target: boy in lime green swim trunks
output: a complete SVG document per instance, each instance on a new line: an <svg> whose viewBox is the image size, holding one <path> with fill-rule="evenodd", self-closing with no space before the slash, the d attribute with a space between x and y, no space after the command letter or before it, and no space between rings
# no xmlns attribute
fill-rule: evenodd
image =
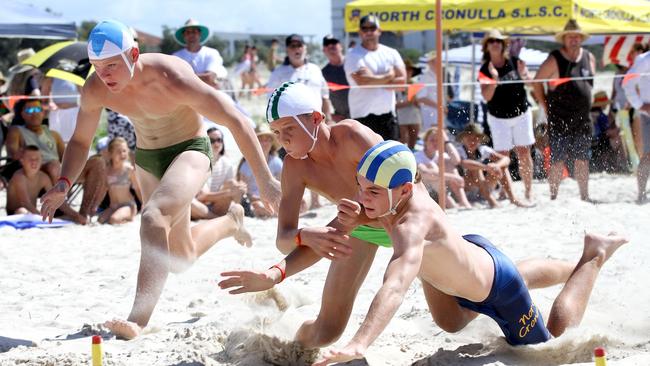
<svg viewBox="0 0 650 366"><path fill-rule="evenodd" d="M294 273L315 263L323 257L332 260L323 293L320 312L315 320L304 322L294 338L305 346L311 348L327 345L339 338L347 324L357 292L371 266L378 246L390 246L390 240L383 229L366 226L360 226L348 236L340 230L350 231L342 226L335 217L326 227L298 228L299 209L305 188L315 191L333 202L338 202L342 199L352 199L358 190L355 178L357 164L365 151L383 139L367 127L354 120L343 120L332 126L324 124L320 98L315 95L305 85L297 83L285 83L276 89L270 98L267 109L267 118L274 133L287 152L281 177L282 197L280 203L276 244L280 251L300 258Z"/></svg>

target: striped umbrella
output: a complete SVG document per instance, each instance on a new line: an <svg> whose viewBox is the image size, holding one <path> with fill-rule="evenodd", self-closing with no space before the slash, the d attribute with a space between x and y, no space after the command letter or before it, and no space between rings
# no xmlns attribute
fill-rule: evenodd
<svg viewBox="0 0 650 366"><path fill-rule="evenodd" d="M45 72L45 76L67 80L79 85L83 85L87 77L94 71L88 61L87 46L87 42L69 41L64 41L49 46L41 50L32 56L24 60L21 64L28 65L38 68Z"/></svg>

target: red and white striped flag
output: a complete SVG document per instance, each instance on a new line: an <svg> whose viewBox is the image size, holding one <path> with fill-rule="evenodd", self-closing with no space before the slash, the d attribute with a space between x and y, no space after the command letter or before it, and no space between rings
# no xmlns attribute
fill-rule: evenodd
<svg viewBox="0 0 650 366"><path fill-rule="evenodd" d="M630 66L633 60L629 60L629 54L634 44L637 43L647 44L650 40L650 35L614 35L610 36L606 36L605 40L603 56L603 65L612 64L617 64L625 66Z"/></svg>

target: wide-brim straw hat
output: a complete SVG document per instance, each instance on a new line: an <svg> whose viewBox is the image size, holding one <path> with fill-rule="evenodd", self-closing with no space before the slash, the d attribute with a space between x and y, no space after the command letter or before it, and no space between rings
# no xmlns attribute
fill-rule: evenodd
<svg viewBox="0 0 650 366"><path fill-rule="evenodd" d="M461 141L464 137L472 135L478 136L481 141L482 142L486 142L488 138L487 137L483 131L483 129L479 124L475 123L469 123L458 135L458 140Z"/></svg>
<svg viewBox="0 0 650 366"><path fill-rule="evenodd" d="M279 148L279 144L275 136L268 123L260 123L256 126L255 130L256 136L260 137L261 136L269 136L273 137L273 145L276 149Z"/></svg>
<svg viewBox="0 0 650 366"><path fill-rule="evenodd" d="M508 36L504 35L497 29L493 29L491 30L485 34L481 42L481 43L484 48L488 40L493 39L497 39L502 41L505 43L509 42L508 41Z"/></svg>
<svg viewBox="0 0 650 366"><path fill-rule="evenodd" d="M594 101L593 99L592 107L604 107L608 106L611 102L606 92L604 91L598 91L594 96Z"/></svg>
<svg viewBox="0 0 650 366"><path fill-rule="evenodd" d="M555 38L558 43L563 43L563 39L565 35L570 34L581 34L583 42L589 38L589 34L585 33L578 24L576 20L570 19L565 26L563 30L555 35Z"/></svg>
<svg viewBox="0 0 650 366"><path fill-rule="evenodd" d="M201 34L200 39L200 44L204 44L208 40L210 33L209 28L206 26L201 24L197 21L193 19L188 19L183 26L177 29L175 33L175 38L176 42L183 46L187 46L183 36L184 29L191 27L195 27L199 29Z"/></svg>
<svg viewBox="0 0 650 366"><path fill-rule="evenodd" d="M16 65L11 66L8 70L10 74L14 74L22 72L34 67L30 65L25 65L21 64L23 61L36 54L33 48L28 48L26 49L22 49L18 51L16 55L18 62Z"/></svg>

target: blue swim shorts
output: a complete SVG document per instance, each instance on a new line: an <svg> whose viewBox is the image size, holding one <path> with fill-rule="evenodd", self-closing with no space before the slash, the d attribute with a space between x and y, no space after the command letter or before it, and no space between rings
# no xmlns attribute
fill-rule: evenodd
<svg viewBox="0 0 650 366"><path fill-rule="evenodd" d="M532 301L528 290L514 263L485 238L478 235L464 235L464 239L486 250L493 259L495 270L493 285L487 298L481 302L473 302L463 298L457 297L458 303L463 307L488 316L496 321L500 327L508 343L512 345L521 345L541 343L549 340L551 336L545 325L541 314L537 307Z"/></svg>

